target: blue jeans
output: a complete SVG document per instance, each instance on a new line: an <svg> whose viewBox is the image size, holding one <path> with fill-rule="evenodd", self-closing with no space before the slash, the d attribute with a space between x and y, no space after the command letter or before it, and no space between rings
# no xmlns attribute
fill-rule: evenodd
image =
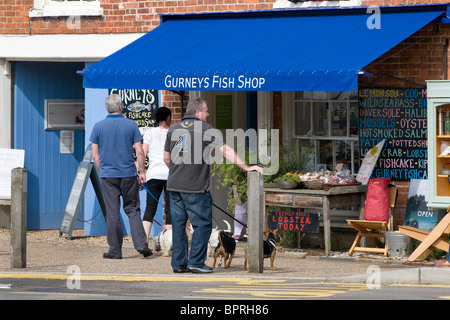
<svg viewBox="0 0 450 320"><path fill-rule="evenodd" d="M207 248L212 229L212 198L210 192L200 193L183 193L170 191L170 196L173 239L172 248L172 257L171 262L172 268L177 269L188 267L203 267L207 257ZM194 231L192 237L190 253L188 249L188 239L186 233L186 226L188 218Z"/></svg>

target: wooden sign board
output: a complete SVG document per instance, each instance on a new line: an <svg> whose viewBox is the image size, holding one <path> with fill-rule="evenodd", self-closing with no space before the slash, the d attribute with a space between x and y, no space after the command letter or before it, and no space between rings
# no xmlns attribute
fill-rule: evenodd
<svg viewBox="0 0 450 320"><path fill-rule="evenodd" d="M88 181L90 180L94 189L96 195L103 214L106 220L106 209L104 199L102 194L99 174L93 163L91 162L92 158L92 145L90 144L86 150L84 157L78 168L77 172L68 201L60 228L59 236L61 237L64 232L68 235L67 239L70 240L72 233L79 211Z"/></svg>
<svg viewBox="0 0 450 320"><path fill-rule="evenodd" d="M268 227L270 230L291 231L298 231L308 233L319 233L319 213L301 212L294 212L276 211L272 211L268 217Z"/></svg>
<svg viewBox="0 0 450 320"><path fill-rule="evenodd" d="M432 231L440 220L446 215L446 209L432 209L428 207L428 189L429 185L428 180L422 179L411 179L409 188L408 197L404 221L404 226L409 226L427 231Z"/></svg>

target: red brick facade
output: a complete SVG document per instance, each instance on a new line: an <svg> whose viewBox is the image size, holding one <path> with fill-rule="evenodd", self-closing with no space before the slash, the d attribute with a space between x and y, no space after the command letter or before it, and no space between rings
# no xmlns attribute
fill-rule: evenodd
<svg viewBox="0 0 450 320"><path fill-rule="evenodd" d="M101 6L103 10L103 16L95 17L80 17L75 28L73 18L67 17L51 17L29 18L29 12L34 6L33 0L1 0L0 5L0 34L63 34L122 33L146 33L160 25L160 14L179 13L236 11L261 10L272 9L274 0L202 0L146 1L126 0L122 1L116 0L101 0ZM181 117L181 103L180 96L168 91L162 91L162 105L172 108L174 121L179 121ZM185 103L188 99L188 93L186 93Z"/></svg>
<svg viewBox="0 0 450 320"><path fill-rule="evenodd" d="M258 10L272 9L274 0L178 0L148 1L126 0L122 1L114 0L101 0L101 6L103 10L103 17L80 17L80 28L74 28L67 24L68 17L55 17L29 18L29 11L34 7L33 0L1 0L0 5L0 14L2 18L0 22L0 34L59 34L82 33L122 33L149 32L160 24L159 15L173 13L212 12Z"/></svg>
<svg viewBox="0 0 450 320"><path fill-rule="evenodd" d="M425 86L427 80L437 80L448 79L449 53L448 47L450 36L450 24L432 24L425 27L368 65L365 70L374 75L371 78L360 76L359 83L360 88L369 86L383 88L418 88L417 84ZM408 196L409 186L409 182L397 182L394 183L399 187L399 195L397 205L397 209L394 215L394 225L403 224ZM397 2L395 1L383 1L386 2ZM376 80L375 84L371 84Z"/></svg>

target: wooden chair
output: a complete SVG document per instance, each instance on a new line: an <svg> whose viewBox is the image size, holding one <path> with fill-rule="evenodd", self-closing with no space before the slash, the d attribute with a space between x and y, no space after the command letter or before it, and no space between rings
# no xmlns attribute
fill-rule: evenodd
<svg viewBox="0 0 450 320"><path fill-rule="evenodd" d="M395 208L398 192L398 187L390 185L389 188L389 217L388 221L351 220L347 220L347 223L352 227L358 231L358 233L349 251L349 255L352 256L355 251L358 252L381 253L386 257L388 253L388 246L385 240L384 244L379 241L379 237L384 239L384 231L392 231L392 214ZM376 247L364 247L359 245L363 237L369 238Z"/></svg>
<svg viewBox="0 0 450 320"><path fill-rule="evenodd" d="M436 248L440 249L447 252L449 251L449 245L448 238L450 231L450 205L446 214L442 219L435 227L431 232L408 226L399 226L399 231L404 234L408 236L418 240L422 242L408 258L407 260L411 262L417 260L425 260L432 251Z"/></svg>

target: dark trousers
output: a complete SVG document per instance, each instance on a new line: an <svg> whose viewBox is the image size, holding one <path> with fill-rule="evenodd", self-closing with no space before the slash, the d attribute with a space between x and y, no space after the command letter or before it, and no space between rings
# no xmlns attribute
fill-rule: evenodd
<svg viewBox="0 0 450 320"><path fill-rule="evenodd" d="M129 219L130 229L134 247L137 251L148 247L146 239L146 235L143 227L140 212L139 185L136 177L129 177L127 178L101 178L102 192L105 200L106 212L107 238L109 249L109 253L114 256L122 256L123 233L120 216L120 197L122 197L123 204L123 208Z"/></svg>
<svg viewBox="0 0 450 320"><path fill-rule="evenodd" d="M146 195L146 208L143 219L144 221L153 222L153 220L157 210L159 202L158 202L162 192L164 190L165 205L164 210L166 217L165 224L172 225L170 211L170 193L166 189L167 180L153 179L149 179L145 185L148 190Z"/></svg>

